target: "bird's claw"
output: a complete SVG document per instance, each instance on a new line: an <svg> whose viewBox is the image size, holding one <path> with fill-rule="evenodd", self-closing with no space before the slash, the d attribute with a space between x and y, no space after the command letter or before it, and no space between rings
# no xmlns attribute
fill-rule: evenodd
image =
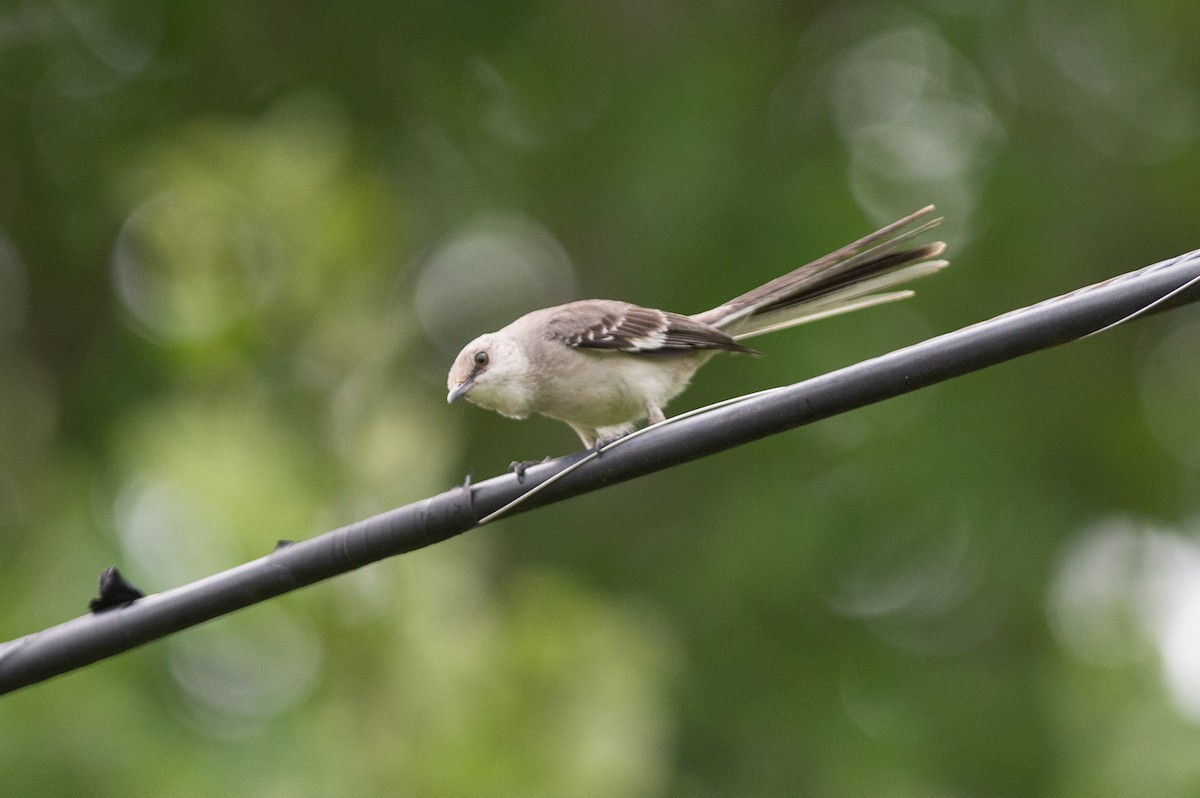
<svg viewBox="0 0 1200 798"><path fill-rule="evenodd" d="M591 449L596 455L600 455L604 449L627 435L628 433L623 432L601 437L596 439Z"/></svg>
<svg viewBox="0 0 1200 798"><path fill-rule="evenodd" d="M514 473L519 483L523 484L525 479L525 473L528 467L547 462L552 458L547 456L541 460L513 461L509 466L509 471Z"/></svg>

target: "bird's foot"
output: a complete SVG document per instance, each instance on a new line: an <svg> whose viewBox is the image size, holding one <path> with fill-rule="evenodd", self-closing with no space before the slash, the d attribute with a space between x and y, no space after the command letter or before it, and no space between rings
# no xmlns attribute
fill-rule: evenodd
<svg viewBox="0 0 1200 798"><path fill-rule="evenodd" d="M523 484L525 479L525 473L528 467L547 462L552 459L549 455L541 460L513 461L509 466L509 470L515 474L518 482Z"/></svg>
<svg viewBox="0 0 1200 798"><path fill-rule="evenodd" d="M604 448L614 443L629 434L628 430L598 437L591 448L598 456Z"/></svg>

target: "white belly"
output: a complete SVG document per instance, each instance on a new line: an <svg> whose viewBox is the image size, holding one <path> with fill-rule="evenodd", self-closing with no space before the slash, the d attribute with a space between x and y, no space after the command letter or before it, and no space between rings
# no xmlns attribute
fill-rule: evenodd
<svg viewBox="0 0 1200 798"><path fill-rule="evenodd" d="M712 353L638 355L625 353L576 350L571 365L578 379L572 380L574 391L541 395L533 411L579 426L595 428L619 426L645 417L649 406L661 408L686 388L693 373Z"/></svg>

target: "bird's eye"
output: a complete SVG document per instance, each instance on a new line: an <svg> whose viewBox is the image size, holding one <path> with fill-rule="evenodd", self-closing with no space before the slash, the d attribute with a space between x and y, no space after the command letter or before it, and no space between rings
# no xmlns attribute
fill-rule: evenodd
<svg viewBox="0 0 1200 798"><path fill-rule="evenodd" d="M485 351L480 351L474 354L474 362L477 367L481 368L487 366L489 362L489 354Z"/></svg>

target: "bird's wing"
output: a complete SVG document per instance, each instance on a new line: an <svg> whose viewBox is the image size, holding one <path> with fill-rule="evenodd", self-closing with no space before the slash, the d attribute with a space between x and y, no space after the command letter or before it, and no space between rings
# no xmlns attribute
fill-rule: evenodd
<svg viewBox="0 0 1200 798"><path fill-rule="evenodd" d="M550 336L567 346L586 349L613 350L629 353L660 353L699 350L723 350L748 353L752 350L735 342L729 334L687 316L611 300L585 300L561 306L547 324Z"/></svg>

